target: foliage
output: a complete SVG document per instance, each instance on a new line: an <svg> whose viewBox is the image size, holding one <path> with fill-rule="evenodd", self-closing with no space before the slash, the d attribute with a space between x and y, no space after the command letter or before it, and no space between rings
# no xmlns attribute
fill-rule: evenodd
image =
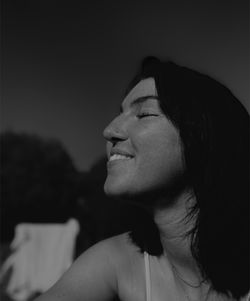
<svg viewBox="0 0 250 301"><path fill-rule="evenodd" d="M78 173L73 163L71 158L60 142L54 139L45 139L33 134L5 132L0 135L1 166L0 170L1 192L0 202L1 208L2 222L5 226L7 219L13 219L15 223L23 221L41 221L62 219L70 214L70 210L74 208L74 204L77 197L76 192L75 185Z"/></svg>

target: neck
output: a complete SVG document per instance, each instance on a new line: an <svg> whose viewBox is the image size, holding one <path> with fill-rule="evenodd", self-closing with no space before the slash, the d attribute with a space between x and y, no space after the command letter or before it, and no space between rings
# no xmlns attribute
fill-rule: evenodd
<svg viewBox="0 0 250 301"><path fill-rule="evenodd" d="M177 284L187 297L188 300L231 300L231 299L222 294L220 295L211 289L210 281L204 281L197 263L195 259L193 258L191 250L191 239L190 235L186 235L194 226L196 217L191 218L187 217L188 214L196 202L194 194L190 190L186 190L173 199L169 200L165 200L165 203L170 205L164 205L162 200L153 212L154 216L154 220L159 230L161 242L163 247L164 253L172 267L173 274Z"/></svg>
<svg viewBox="0 0 250 301"><path fill-rule="evenodd" d="M167 203L172 205L168 206L163 206L161 201L161 206L157 207L154 212L154 219L160 233L161 241L164 251L164 253L168 258L173 267L174 272L189 283L195 286L199 284L202 280L199 269L196 262L191 253L191 240L190 235L186 235L188 231L189 231L193 228L195 220L187 217L189 211L195 202L195 198L193 194L190 190L186 190L178 195L175 200L170 200L172 201Z"/></svg>

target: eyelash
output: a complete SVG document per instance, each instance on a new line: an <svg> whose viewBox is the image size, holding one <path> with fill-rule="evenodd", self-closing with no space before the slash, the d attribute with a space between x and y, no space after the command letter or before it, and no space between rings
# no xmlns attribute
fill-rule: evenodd
<svg viewBox="0 0 250 301"><path fill-rule="evenodd" d="M153 116L159 116L157 114L149 113L141 113L136 116L139 118L141 118Z"/></svg>

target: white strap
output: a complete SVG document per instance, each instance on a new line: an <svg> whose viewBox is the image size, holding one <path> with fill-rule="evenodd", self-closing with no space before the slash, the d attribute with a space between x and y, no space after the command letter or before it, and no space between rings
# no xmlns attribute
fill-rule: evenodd
<svg viewBox="0 0 250 301"><path fill-rule="evenodd" d="M150 271L150 267L149 256L147 252L144 252L144 256L145 270L146 289L146 301L151 301L151 286Z"/></svg>

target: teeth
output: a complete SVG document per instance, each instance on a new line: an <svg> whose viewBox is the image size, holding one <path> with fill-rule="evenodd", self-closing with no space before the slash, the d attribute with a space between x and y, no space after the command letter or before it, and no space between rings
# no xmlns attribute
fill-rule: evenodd
<svg viewBox="0 0 250 301"><path fill-rule="evenodd" d="M111 156L109 160L109 161L120 160L128 159L132 158L129 156L117 154L115 154Z"/></svg>

